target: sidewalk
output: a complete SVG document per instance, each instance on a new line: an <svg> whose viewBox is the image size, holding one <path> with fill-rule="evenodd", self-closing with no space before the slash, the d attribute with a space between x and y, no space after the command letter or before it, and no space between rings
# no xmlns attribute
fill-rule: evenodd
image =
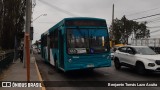
<svg viewBox="0 0 160 90"><path fill-rule="evenodd" d="M1 81L27 81L27 72L25 67L24 69L24 64L20 62L20 59L19 59L15 61L3 74L1 78ZM31 55L30 68L30 81L40 81L39 78L36 65L35 63L35 59L34 55ZM38 88L36 87L29 88L27 87L23 88L19 87L10 88L6 87L0 87L0 90L23 90L21 89L26 90L41 90L41 89L39 86Z"/></svg>

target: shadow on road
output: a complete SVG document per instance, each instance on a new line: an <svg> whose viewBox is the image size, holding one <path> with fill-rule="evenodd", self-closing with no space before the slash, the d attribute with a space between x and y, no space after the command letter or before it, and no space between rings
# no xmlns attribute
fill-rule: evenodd
<svg viewBox="0 0 160 90"><path fill-rule="evenodd" d="M119 71L118 69L118 72L125 73L126 73L133 76L137 76L138 77L139 76L140 77L144 76L142 77L151 78L156 78L160 77L160 72L149 71L148 70L146 74L142 75L138 74L135 69L126 67L122 67Z"/></svg>

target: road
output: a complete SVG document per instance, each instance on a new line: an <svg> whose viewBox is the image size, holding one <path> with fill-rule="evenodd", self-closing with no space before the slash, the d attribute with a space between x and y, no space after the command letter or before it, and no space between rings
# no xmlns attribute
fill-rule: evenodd
<svg viewBox="0 0 160 90"><path fill-rule="evenodd" d="M43 61L40 55L36 54L35 57L36 57L36 61L42 77L44 81L155 81L160 80L160 74L159 72L151 73L144 75L140 75L138 74L133 70L129 68L124 67L120 70L115 70L114 65L112 65L112 67L101 68L95 69L92 71L84 70L72 71L65 73L62 72L60 73L56 71L55 71L54 67L48 64ZM159 90L160 88L160 87L48 87L45 89L50 90L85 90L120 90L125 90L123 89L132 90L137 90L135 89L142 90ZM52 82L50 83L55 83L56 85L56 82ZM69 82L68 84L70 84ZM73 84L72 82L71 84Z"/></svg>

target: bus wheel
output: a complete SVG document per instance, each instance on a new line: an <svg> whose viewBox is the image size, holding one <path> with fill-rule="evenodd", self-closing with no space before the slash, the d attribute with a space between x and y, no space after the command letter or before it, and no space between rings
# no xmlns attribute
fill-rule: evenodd
<svg viewBox="0 0 160 90"><path fill-rule="evenodd" d="M55 66L56 71L58 69L58 65L57 62L58 64L57 60L54 60Z"/></svg>
<svg viewBox="0 0 160 90"><path fill-rule="evenodd" d="M58 66L57 57L58 56L54 55L54 64L56 71L58 68Z"/></svg>
<svg viewBox="0 0 160 90"><path fill-rule="evenodd" d="M55 70L58 72L60 72L60 69L58 67L58 61L55 57L54 61L55 65Z"/></svg>
<svg viewBox="0 0 160 90"><path fill-rule="evenodd" d="M84 69L89 72L93 72L94 70L94 68L86 68L88 69Z"/></svg>

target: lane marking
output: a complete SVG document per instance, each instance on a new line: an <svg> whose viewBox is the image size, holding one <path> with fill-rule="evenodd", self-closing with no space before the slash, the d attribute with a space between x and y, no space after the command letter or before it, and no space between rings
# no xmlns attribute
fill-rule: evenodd
<svg viewBox="0 0 160 90"><path fill-rule="evenodd" d="M36 60L35 61L35 65L38 76L39 81L41 81L41 82L44 87L41 87L41 90L46 90L46 89L43 82L42 78L40 74L40 72L37 65Z"/></svg>

